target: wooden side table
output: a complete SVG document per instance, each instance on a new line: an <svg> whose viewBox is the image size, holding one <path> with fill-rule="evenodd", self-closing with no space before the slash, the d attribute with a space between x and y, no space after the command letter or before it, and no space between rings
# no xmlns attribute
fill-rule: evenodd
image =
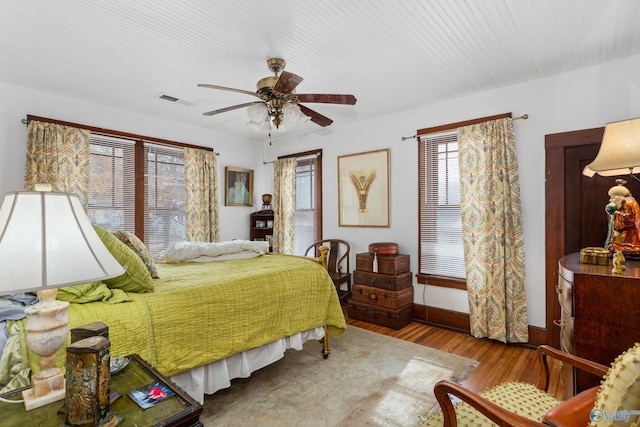
<svg viewBox="0 0 640 427"><path fill-rule="evenodd" d="M111 411L117 413L125 419L121 425L183 427L204 427L198 419L203 410L203 406L193 399L162 374L137 355L128 356L129 364L120 372L111 377L111 390L117 390L123 395L111 405ZM1 424L29 427L64 426L65 416L56 412L63 406L64 401L58 401L30 411L25 411L23 403L16 404L0 402ZM128 396L127 392L153 382L157 381L164 384L174 392L174 396L147 409L142 409ZM22 389L9 392L1 396L6 399L20 399Z"/></svg>

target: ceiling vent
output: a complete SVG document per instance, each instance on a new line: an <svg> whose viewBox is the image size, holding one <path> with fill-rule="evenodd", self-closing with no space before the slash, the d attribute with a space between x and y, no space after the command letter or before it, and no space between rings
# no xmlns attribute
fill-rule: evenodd
<svg viewBox="0 0 640 427"><path fill-rule="evenodd" d="M157 95L157 98L174 103L186 106L191 107L195 105L195 103L181 99L180 99L166 94L160 93L162 94Z"/></svg>

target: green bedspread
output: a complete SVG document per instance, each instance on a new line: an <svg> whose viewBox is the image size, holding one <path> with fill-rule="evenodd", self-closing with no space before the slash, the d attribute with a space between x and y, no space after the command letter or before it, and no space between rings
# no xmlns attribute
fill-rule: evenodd
<svg viewBox="0 0 640 427"><path fill-rule="evenodd" d="M254 258L203 263L158 264L161 279L154 279L154 292L141 294L127 293L131 301L114 304L99 302L80 304L72 303L69 310L70 328L96 321L105 322L109 327L112 358L136 353L154 365L159 371L168 376L182 372L311 328L327 325L332 335L338 337L347 327L334 285L323 267L314 262L294 257L272 254ZM59 353L56 365L64 367L64 347ZM33 356L31 362L33 371L38 371Z"/></svg>

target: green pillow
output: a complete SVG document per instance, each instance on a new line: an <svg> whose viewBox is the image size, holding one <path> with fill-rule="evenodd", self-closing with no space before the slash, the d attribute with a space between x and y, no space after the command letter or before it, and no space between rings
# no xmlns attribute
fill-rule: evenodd
<svg viewBox="0 0 640 427"><path fill-rule="evenodd" d="M142 293L153 291L153 281L146 266L137 254L110 232L94 224L94 229L104 244L114 257L122 266L126 268L126 272L122 275L114 278L101 280L110 288L121 289L126 292Z"/></svg>

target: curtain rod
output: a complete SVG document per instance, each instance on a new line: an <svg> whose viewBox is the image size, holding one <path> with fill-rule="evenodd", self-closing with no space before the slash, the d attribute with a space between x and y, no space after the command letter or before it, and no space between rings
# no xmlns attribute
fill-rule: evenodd
<svg viewBox="0 0 640 427"><path fill-rule="evenodd" d="M523 119L524 120L528 119L528 114L524 114L521 116L513 118L513 120ZM408 139L412 139L417 137L418 135L417 134L409 137L401 137L401 140L404 141ZM479 122L476 120L471 120L473 121L465 122L460 122L463 123L471 124ZM487 121L492 119L490 118L484 118L479 120L483 121ZM506 115L502 115L500 116L492 116L495 117L503 117ZM444 126L440 126L443 127L448 127L452 125L446 125Z"/></svg>
<svg viewBox="0 0 640 427"><path fill-rule="evenodd" d="M320 152L316 152L311 154L299 156L285 156L281 158L290 157L295 157L298 161L298 159L303 160L308 158L315 157L317 158L321 156L321 154ZM273 163L277 160L273 160L271 161L263 161L263 165Z"/></svg>
<svg viewBox="0 0 640 427"><path fill-rule="evenodd" d="M90 126L41 117L28 115L26 119L21 119L21 123L28 125L30 120L34 120L44 122L57 124L84 129L96 134L112 137L116 137L143 141L170 146L186 148L204 149L208 151L212 151L216 156L220 156L220 152L215 152L213 148L183 143L175 141L171 141L158 138L133 134Z"/></svg>

